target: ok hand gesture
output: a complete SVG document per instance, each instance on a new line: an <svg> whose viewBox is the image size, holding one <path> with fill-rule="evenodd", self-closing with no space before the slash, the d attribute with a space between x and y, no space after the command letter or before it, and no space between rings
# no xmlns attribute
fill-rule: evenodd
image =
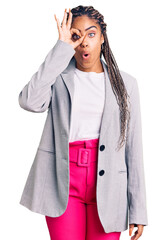
<svg viewBox="0 0 166 240"><path fill-rule="evenodd" d="M64 15L62 23L62 25L61 26L58 18L57 20L55 13L54 16L57 23L58 33L59 31L59 40L61 40L72 45L74 49L79 45L80 45L83 40L84 36L84 35L82 36L79 31L79 30L72 28L71 29L72 18L72 14L70 8L69 11L69 17L67 22L67 9L65 9Z"/></svg>

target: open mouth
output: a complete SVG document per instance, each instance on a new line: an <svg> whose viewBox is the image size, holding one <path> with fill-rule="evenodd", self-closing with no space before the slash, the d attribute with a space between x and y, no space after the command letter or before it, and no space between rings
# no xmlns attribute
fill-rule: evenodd
<svg viewBox="0 0 166 240"><path fill-rule="evenodd" d="M90 56L90 54L86 53L82 55L83 59L87 60Z"/></svg>

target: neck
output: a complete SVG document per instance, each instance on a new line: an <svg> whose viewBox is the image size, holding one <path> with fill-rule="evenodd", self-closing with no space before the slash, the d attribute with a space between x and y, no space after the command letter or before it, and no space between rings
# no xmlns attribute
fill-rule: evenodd
<svg viewBox="0 0 166 240"><path fill-rule="evenodd" d="M104 72L104 69L102 64L100 60L100 58L95 65L94 63L93 66L87 67L85 67L81 66L77 61L76 64L76 68L77 68L82 71L89 72L94 72L99 73Z"/></svg>

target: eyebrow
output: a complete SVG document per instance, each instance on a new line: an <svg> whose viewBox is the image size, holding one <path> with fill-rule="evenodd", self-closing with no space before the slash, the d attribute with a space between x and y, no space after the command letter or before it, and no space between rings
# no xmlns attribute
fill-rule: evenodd
<svg viewBox="0 0 166 240"><path fill-rule="evenodd" d="M95 26L91 26L85 29L85 31L86 31L92 28L96 28L97 30L97 27ZM79 28L78 30L81 32L81 30Z"/></svg>

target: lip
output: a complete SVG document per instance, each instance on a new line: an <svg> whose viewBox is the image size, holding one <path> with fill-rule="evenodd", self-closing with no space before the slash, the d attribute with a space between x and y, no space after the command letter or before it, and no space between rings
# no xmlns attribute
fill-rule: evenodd
<svg viewBox="0 0 166 240"><path fill-rule="evenodd" d="M82 52L81 55L83 59L84 60L88 60L90 56L89 52L85 51L86 52ZM86 55L87 55L87 56L86 57Z"/></svg>

